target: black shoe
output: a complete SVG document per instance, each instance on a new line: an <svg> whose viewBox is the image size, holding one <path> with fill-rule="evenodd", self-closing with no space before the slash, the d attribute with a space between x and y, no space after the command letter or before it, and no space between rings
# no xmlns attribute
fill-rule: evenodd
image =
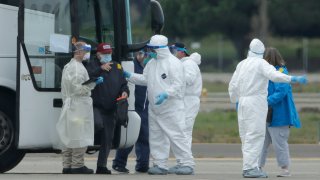
<svg viewBox="0 0 320 180"><path fill-rule="evenodd" d="M142 173L147 173L149 168L140 168L135 170L137 171L135 172Z"/></svg>
<svg viewBox="0 0 320 180"><path fill-rule="evenodd" d="M63 168L62 173L63 174L71 174L71 168Z"/></svg>
<svg viewBox="0 0 320 180"><path fill-rule="evenodd" d="M118 166L112 166L112 168L116 171L120 172L121 173L129 173L129 170L127 168Z"/></svg>
<svg viewBox="0 0 320 180"><path fill-rule="evenodd" d="M94 171L93 170L88 168L85 166L78 168L73 168L71 169L71 173L69 174L93 174Z"/></svg>
<svg viewBox="0 0 320 180"><path fill-rule="evenodd" d="M109 168L103 167L97 167L96 172L96 174L111 174L111 171L109 170L107 169Z"/></svg>

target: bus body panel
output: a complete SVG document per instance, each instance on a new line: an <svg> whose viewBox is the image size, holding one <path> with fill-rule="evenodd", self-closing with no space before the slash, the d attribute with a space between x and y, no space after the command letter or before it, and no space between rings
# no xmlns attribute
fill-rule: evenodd
<svg viewBox="0 0 320 180"><path fill-rule="evenodd" d="M1 38L0 49L0 58L16 58L16 53L17 47L16 49L17 35L18 30L17 23L18 9L19 8L6 5L0 4L0 20L1 24L0 33Z"/></svg>
<svg viewBox="0 0 320 180"><path fill-rule="evenodd" d="M0 33L1 40L0 47L0 64L1 62L0 71L0 86L9 88L15 91L16 87L16 60L17 56L16 54L17 44L16 46L17 38L17 24L18 8L16 7L0 4L0 20L1 24Z"/></svg>
<svg viewBox="0 0 320 180"><path fill-rule="evenodd" d="M55 19L54 15L34 10L25 9L25 23L37 29L37 33L25 30L24 41L28 43L27 49L28 55L24 52L21 44L20 47L20 77L18 78L20 82L20 90L17 96L19 99L19 118L19 129L18 148L27 150L40 149L52 149L56 145L58 138L55 126L59 118L61 108L53 107L53 99L61 99L61 93L49 91L37 91L31 79L32 68L36 66L41 68L42 74L33 73L37 84L41 87L44 82L43 87L50 88L54 80L49 79L53 78L54 70L54 62L53 54L47 53L43 53L43 49L47 47L50 43L46 37L54 33ZM1 24L0 33L1 40L0 47L0 87L5 87L10 89L16 91L17 83L16 73L17 71L17 47L18 25L18 7L0 4L0 20ZM121 148L133 146L137 139L139 134L141 119L134 110L134 85L129 83L129 87L131 94L129 98L129 122L127 128L121 126L121 134L119 146ZM126 70L134 71L132 61L122 63ZM28 67L28 60L30 61L31 67ZM39 24L39 19L43 21Z"/></svg>
<svg viewBox="0 0 320 180"><path fill-rule="evenodd" d="M129 82L128 81L128 86L130 91L130 95L128 99L129 104L128 113L129 120L128 124L128 128L126 128L122 126L121 129L120 145L118 146L121 148L126 148L131 146L131 144L135 144L139 135L140 130L141 120L140 116L135 111L135 96L134 98L135 90L135 85ZM133 61L122 61L121 64L124 70L131 72L134 72L134 66Z"/></svg>
<svg viewBox="0 0 320 180"><path fill-rule="evenodd" d="M20 111L19 113L20 125L19 142L18 149L51 148L55 141L57 142L56 124L58 120L61 108L53 108L53 100L61 98L61 92L44 92L36 91L33 85L30 77L30 73L27 65L25 56L23 51L21 47L21 60L20 71L21 75L20 80Z"/></svg>

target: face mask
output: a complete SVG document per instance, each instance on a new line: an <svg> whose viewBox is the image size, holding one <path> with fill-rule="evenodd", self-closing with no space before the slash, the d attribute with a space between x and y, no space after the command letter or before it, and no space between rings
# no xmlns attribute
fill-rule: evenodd
<svg viewBox="0 0 320 180"><path fill-rule="evenodd" d="M151 58L157 59L157 53L155 52L150 52L149 55L150 59Z"/></svg>
<svg viewBox="0 0 320 180"><path fill-rule="evenodd" d="M90 52L88 52L83 56L83 60L86 61L90 59Z"/></svg>
<svg viewBox="0 0 320 180"><path fill-rule="evenodd" d="M152 58L148 56L149 57L146 57L143 61L143 65L145 66Z"/></svg>
<svg viewBox="0 0 320 180"><path fill-rule="evenodd" d="M104 54L102 55L101 53L100 57L101 55L101 59L100 62L103 63L107 63L111 61L112 59L112 55L110 54Z"/></svg>

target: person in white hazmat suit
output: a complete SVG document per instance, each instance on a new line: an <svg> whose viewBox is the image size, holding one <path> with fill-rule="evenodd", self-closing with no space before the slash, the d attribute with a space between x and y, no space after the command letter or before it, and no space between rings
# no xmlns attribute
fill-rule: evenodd
<svg viewBox="0 0 320 180"><path fill-rule="evenodd" d="M263 58L262 60L265 49L264 45L259 39L253 39L250 44L248 55L248 57L240 62L237 66L235 71L229 84L229 92L231 103L238 103L238 116L239 134L242 142L243 164L243 177L248 178L266 178L267 174L262 171L258 166L259 159L262 149L265 137L267 111L268 111L267 95L268 81L270 80L275 82L294 83L299 83L304 84L308 82L305 76L288 76L278 71Z"/></svg>
<svg viewBox="0 0 320 180"><path fill-rule="evenodd" d="M86 44L83 42L78 42L73 46L74 56L69 63L65 65L62 74L61 90L63 101L63 105L59 120L58 121L56 127L61 143L62 154L63 158L63 167L62 174L92 174L93 170L84 166L84 156L87 146L93 145L94 139L94 132L93 109L91 96L91 91L96 85L103 82L103 78L99 77L97 80L89 81L88 73L82 63L82 61L90 57L91 46ZM84 85L85 81L91 82Z"/></svg>
<svg viewBox="0 0 320 180"><path fill-rule="evenodd" d="M185 121L186 125L185 130L188 140L188 145L191 151L192 145L192 135L194 123L200 107L200 99L202 88L202 79L201 72L199 66L201 63L201 55L197 53L192 53L190 56L188 51L183 43L175 43L172 47L171 45L172 52L177 58L181 60L183 66L186 86L184 99L185 113ZM175 173L175 172L179 166L179 161L178 165L174 166L169 169L168 173L171 174Z"/></svg>
<svg viewBox="0 0 320 180"><path fill-rule="evenodd" d="M194 162L192 154L188 144L188 140L185 131L184 133L185 125L184 104L183 100L185 84L182 64L176 57L171 54L167 45L169 40L163 35L154 35L147 46L150 51L149 53L152 58L146 66L142 74L131 73L126 71L124 72L124 76L131 82L135 84L147 86L149 105L149 135L150 153L153 160L153 167L149 168L148 173L151 174L168 174L168 169L167 162L169 157L170 145L176 158L180 163L179 169L177 169L176 174L181 174L186 175L193 174Z"/></svg>

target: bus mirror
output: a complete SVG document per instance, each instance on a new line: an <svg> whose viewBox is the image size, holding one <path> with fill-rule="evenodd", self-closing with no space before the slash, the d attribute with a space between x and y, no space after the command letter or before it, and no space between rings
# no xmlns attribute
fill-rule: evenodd
<svg viewBox="0 0 320 180"><path fill-rule="evenodd" d="M63 53L69 53L70 51L70 36L66 35L58 34L51 34L50 37L50 49L48 49L52 52Z"/></svg>
<svg viewBox="0 0 320 180"><path fill-rule="evenodd" d="M155 0L151 0L151 25L152 31L156 34L160 34L161 30L163 29L164 23L164 16L162 8L159 2Z"/></svg>

